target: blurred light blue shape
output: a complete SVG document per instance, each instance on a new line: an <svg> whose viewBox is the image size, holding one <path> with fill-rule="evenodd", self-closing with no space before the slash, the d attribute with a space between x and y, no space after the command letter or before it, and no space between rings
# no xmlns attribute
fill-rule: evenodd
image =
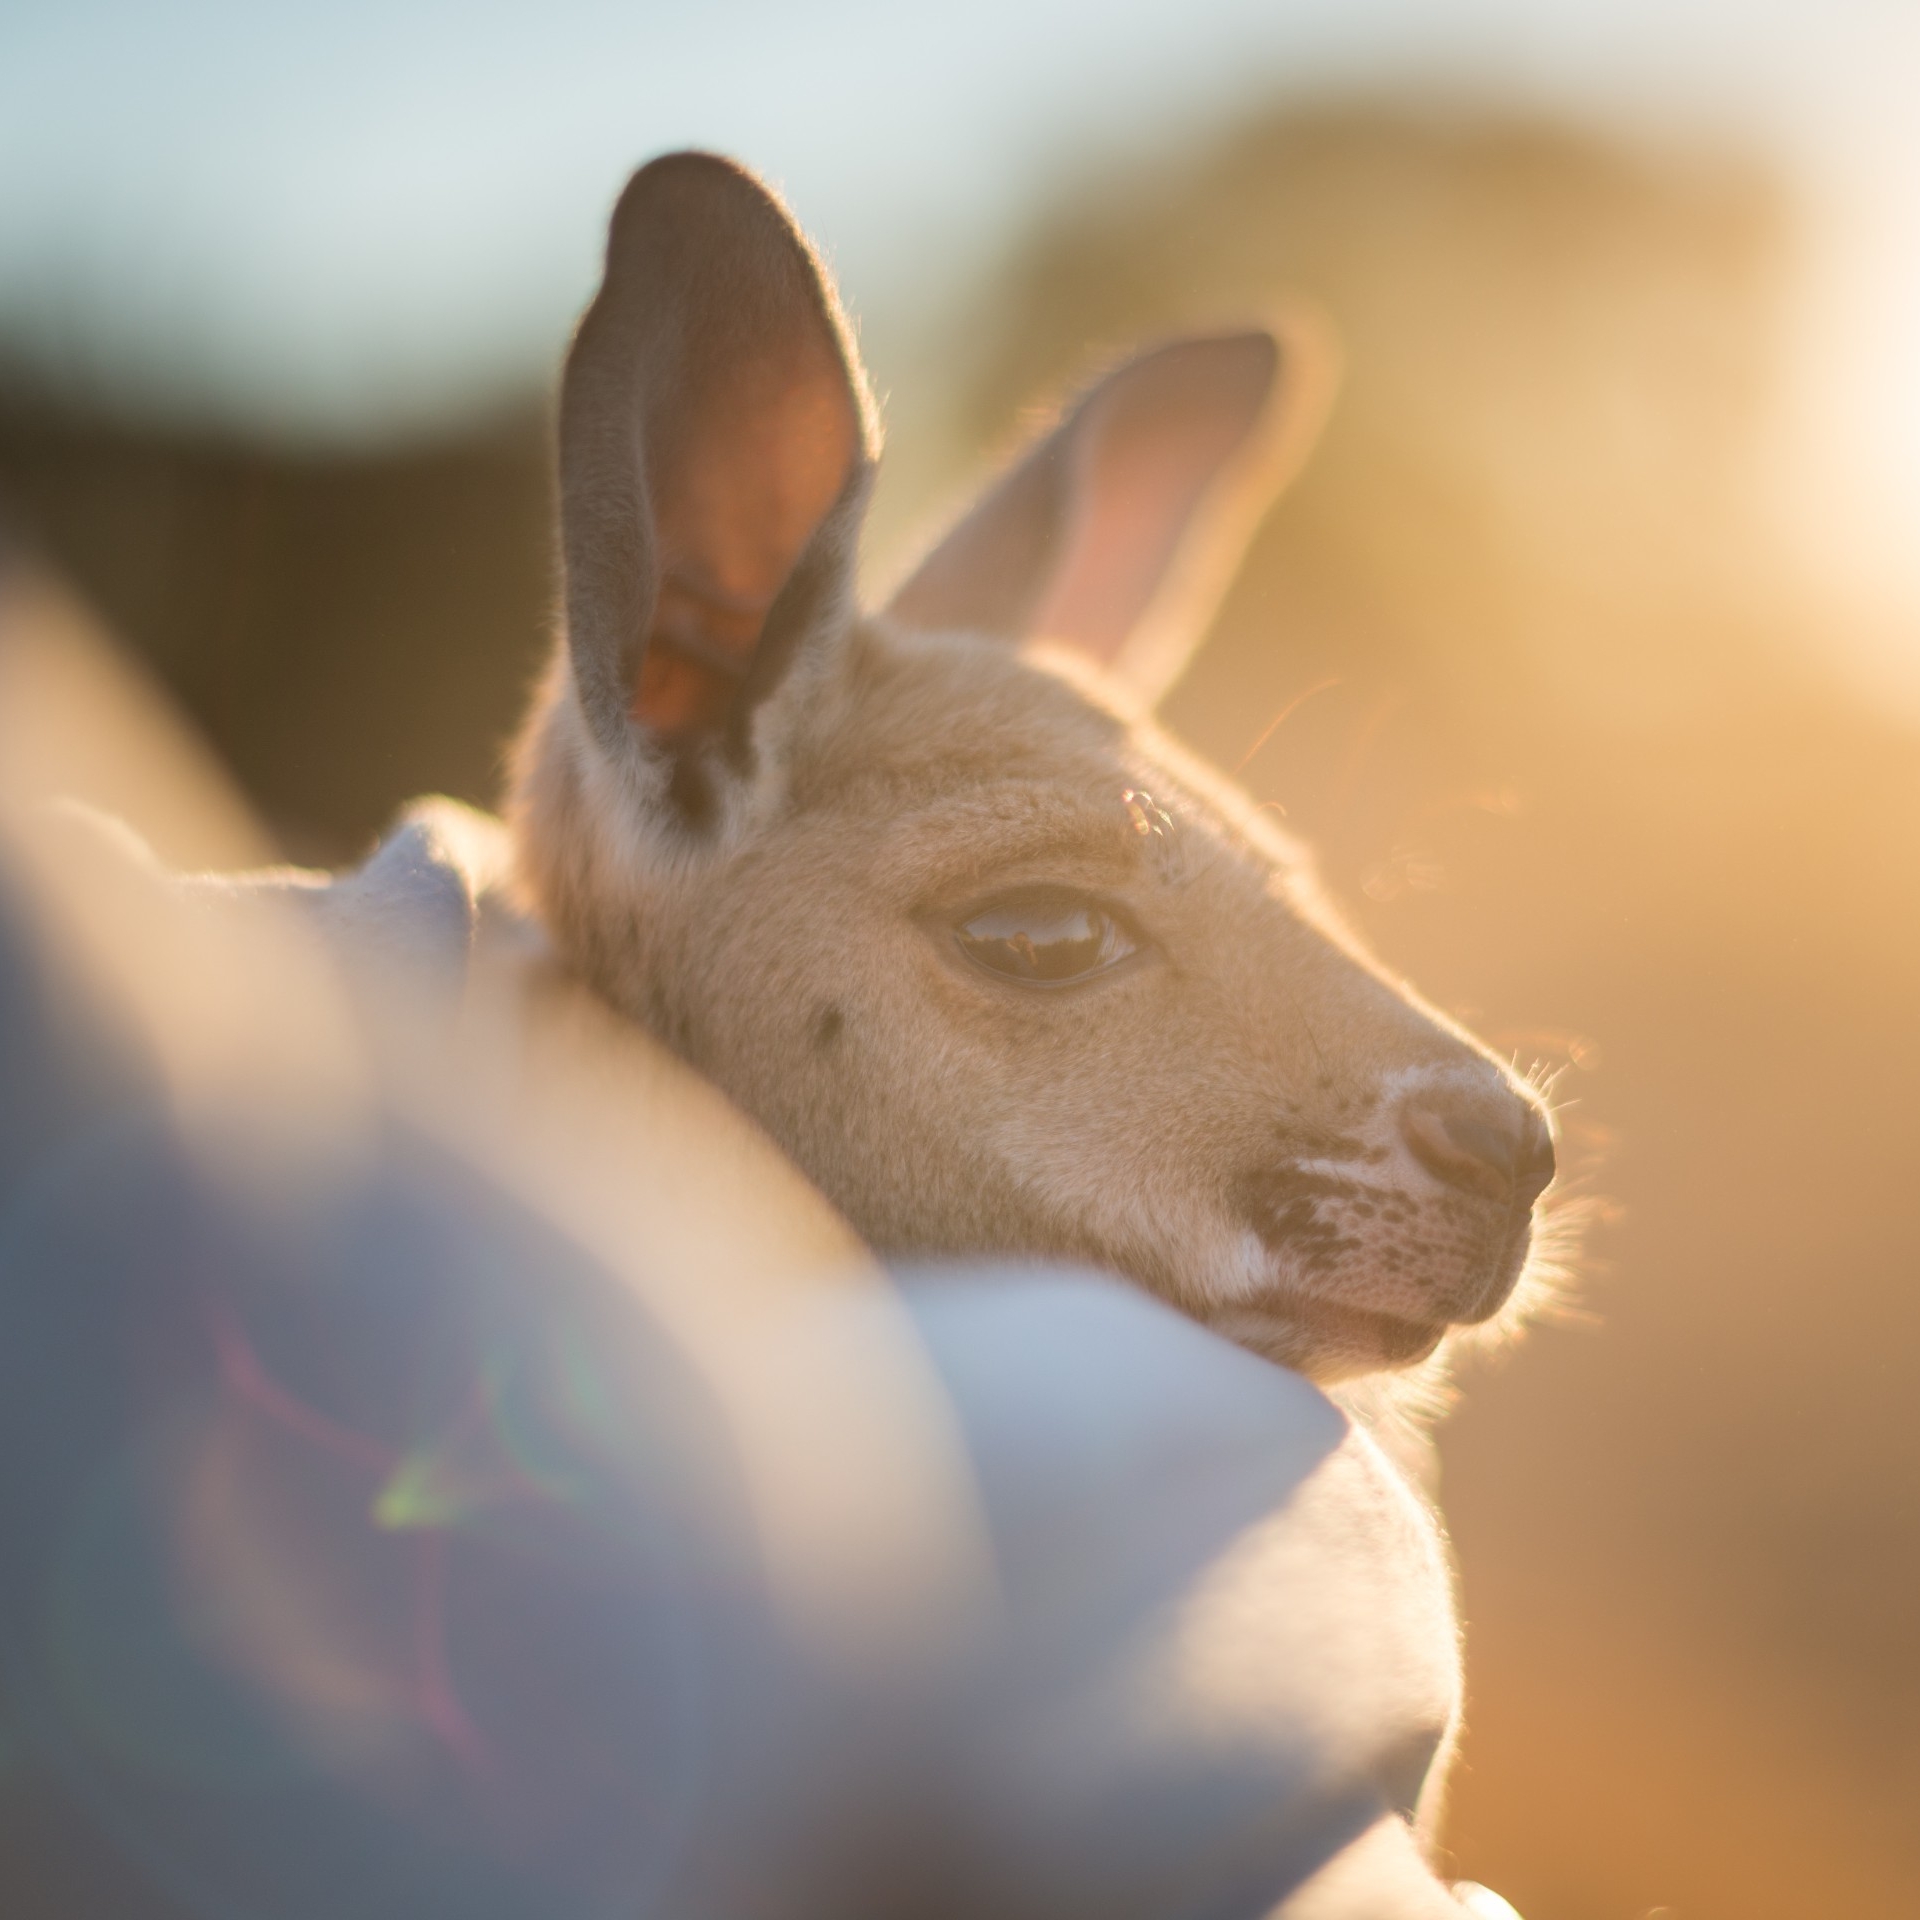
<svg viewBox="0 0 1920 1920"><path fill-rule="evenodd" d="M86 1875L116 1919L273 1920L758 1915L1236 1916L1261 1914L1397 1803L1392 1771L1404 1746L1415 1786L1445 1724L1425 1703L1369 1720L1334 1661L1319 1695L1290 1621L1314 1595L1288 1591L1287 1520L1333 1474L1372 1473L1342 1417L1321 1395L1108 1279L1007 1268L910 1276L904 1298L965 1442L990 1537L1001 1610L972 1640L926 1647L918 1669L848 1667L798 1632L769 1585L732 1435L699 1361L565 1229L393 1113L375 1119L374 1150L343 1162L318 1200L229 1180L186 1144L128 1035L0 866L0 1673L15 1767L3 1790L10 1916L67 1914ZM1278 1589L1226 1587L1241 1661L1226 1699L1185 1665L1183 1635L1243 1557ZM805 1365L864 1352L858 1322L899 1310L886 1296L823 1296ZM273 1127L283 1116L242 1106L222 1126Z"/></svg>

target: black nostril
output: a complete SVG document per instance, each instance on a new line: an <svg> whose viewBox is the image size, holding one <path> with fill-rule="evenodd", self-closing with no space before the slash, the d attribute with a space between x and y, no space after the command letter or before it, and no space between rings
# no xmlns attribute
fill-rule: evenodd
<svg viewBox="0 0 1920 1920"><path fill-rule="evenodd" d="M1429 1089L1401 1109L1401 1133L1414 1157L1433 1177L1456 1189L1528 1209L1550 1182L1556 1169L1551 1135L1542 1113L1507 1092Z"/></svg>

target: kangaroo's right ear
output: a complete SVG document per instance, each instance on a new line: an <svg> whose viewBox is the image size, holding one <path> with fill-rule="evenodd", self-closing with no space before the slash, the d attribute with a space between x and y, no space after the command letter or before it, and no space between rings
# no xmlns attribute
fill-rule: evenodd
<svg viewBox="0 0 1920 1920"><path fill-rule="evenodd" d="M1280 327L1175 338L1115 366L1075 399L921 561L890 601L889 612L909 626L962 629L1015 642L1044 637L1081 652L1126 682L1149 705L1167 690L1188 659L1275 490L1294 472L1318 429L1335 381L1338 359L1324 325L1298 309Z"/></svg>
<svg viewBox="0 0 1920 1920"><path fill-rule="evenodd" d="M613 214L604 280L578 331L565 370L559 416L559 484L565 615L573 678L592 736L610 757L666 761L677 795L690 807L705 797L716 759L745 772L754 754L752 717L806 640L849 601L859 519L878 440L873 406L840 307L823 268L783 205L753 176L720 157L684 152L655 161L633 176Z"/></svg>

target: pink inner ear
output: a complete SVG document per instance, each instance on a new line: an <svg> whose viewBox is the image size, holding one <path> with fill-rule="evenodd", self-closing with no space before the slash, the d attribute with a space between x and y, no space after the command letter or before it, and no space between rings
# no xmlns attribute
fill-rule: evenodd
<svg viewBox="0 0 1920 1920"><path fill-rule="evenodd" d="M635 719L670 737L716 726L749 667L775 597L844 487L861 452L860 426L838 354L823 321L791 334L774 350L745 365L734 364L705 394L689 395L663 445L649 453L649 482L656 506L661 584L631 707Z"/></svg>
<svg viewBox="0 0 1920 1920"><path fill-rule="evenodd" d="M1111 666L1149 608L1213 483L1257 425L1271 382L1270 348L1242 357L1209 351L1172 349L1129 370L1093 397L1074 450L1073 515L1052 580L1030 629L1035 635L1066 642Z"/></svg>

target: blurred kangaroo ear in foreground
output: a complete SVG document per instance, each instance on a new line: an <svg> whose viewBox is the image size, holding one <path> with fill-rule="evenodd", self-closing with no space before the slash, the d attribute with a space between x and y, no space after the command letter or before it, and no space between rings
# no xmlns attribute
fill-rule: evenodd
<svg viewBox="0 0 1920 1920"><path fill-rule="evenodd" d="M798 641L851 592L853 547L878 438L874 409L843 314L823 268L783 205L744 169L714 156L684 152L651 163L630 180L612 220L604 281L577 334L565 370L559 424L560 509L567 626L575 685L599 745L616 758L636 751L635 733L676 762L711 742L742 767L750 756L752 710L782 677Z"/></svg>
<svg viewBox="0 0 1920 1920"><path fill-rule="evenodd" d="M1182 338L1148 349L1111 370L1083 391L924 558L892 598L888 613L905 625L1055 641L1086 653L1150 704L1168 689L1188 661L1272 497L1297 469L1319 430L1336 383L1337 356L1327 327L1301 313L1278 327Z"/></svg>

